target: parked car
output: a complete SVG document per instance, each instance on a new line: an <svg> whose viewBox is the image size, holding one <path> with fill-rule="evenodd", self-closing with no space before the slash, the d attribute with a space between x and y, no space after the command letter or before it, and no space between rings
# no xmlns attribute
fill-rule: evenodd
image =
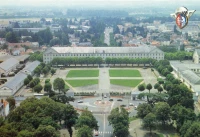
<svg viewBox="0 0 200 137"><path fill-rule="evenodd" d="M97 130L94 130L94 136L98 136L99 134Z"/></svg>
<svg viewBox="0 0 200 137"><path fill-rule="evenodd" d="M134 104L133 103L129 103L129 106L134 106Z"/></svg>
<svg viewBox="0 0 200 137"><path fill-rule="evenodd" d="M117 101L124 101L121 99L117 99Z"/></svg>
<svg viewBox="0 0 200 137"><path fill-rule="evenodd" d="M133 107L136 109L134 110L137 110L137 106Z"/></svg>
<svg viewBox="0 0 200 137"><path fill-rule="evenodd" d="M113 101L113 99L109 99L109 101Z"/></svg>
<svg viewBox="0 0 200 137"><path fill-rule="evenodd" d="M79 100L78 103L83 103L83 100Z"/></svg>
<svg viewBox="0 0 200 137"><path fill-rule="evenodd" d="M121 107L125 107L127 106L123 104L121 105L119 106Z"/></svg>

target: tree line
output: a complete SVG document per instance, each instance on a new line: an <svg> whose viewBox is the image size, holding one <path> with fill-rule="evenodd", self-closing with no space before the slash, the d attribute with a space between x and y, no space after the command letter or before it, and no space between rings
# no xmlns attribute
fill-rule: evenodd
<svg viewBox="0 0 200 137"><path fill-rule="evenodd" d="M82 58L74 57L65 57L67 58L57 57L59 58L54 58L51 62L50 64L54 66L60 66L58 65L66 66L75 65L75 66L79 64L82 65L86 64L88 67L88 65L92 65L94 66L96 64L102 65L100 64L104 63L108 64L109 65L113 65L115 66L117 64L124 65L128 66L126 65L132 65L137 64L139 66L141 64L143 64L145 67L145 64L151 64L151 61L152 63L154 59L148 58L111 58L109 57L105 59L105 63L103 60L101 57L80 57Z"/></svg>

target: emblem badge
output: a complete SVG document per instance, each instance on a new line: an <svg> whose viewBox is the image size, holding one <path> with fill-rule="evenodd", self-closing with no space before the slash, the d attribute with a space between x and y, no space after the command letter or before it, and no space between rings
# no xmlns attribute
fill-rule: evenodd
<svg viewBox="0 0 200 137"><path fill-rule="evenodd" d="M186 26L187 26L189 18L191 17L196 10L187 11L189 10L185 7L181 7L179 8L175 11L176 12L170 15L176 20L176 22L177 26L181 29L182 29Z"/></svg>

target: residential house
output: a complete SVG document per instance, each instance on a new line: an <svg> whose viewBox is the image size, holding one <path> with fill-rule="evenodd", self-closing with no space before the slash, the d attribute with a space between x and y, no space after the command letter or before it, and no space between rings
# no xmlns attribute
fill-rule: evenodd
<svg viewBox="0 0 200 137"><path fill-rule="evenodd" d="M4 99L1 99L0 106L0 116L6 117L7 116L8 116L10 108L9 110L9 102Z"/></svg>

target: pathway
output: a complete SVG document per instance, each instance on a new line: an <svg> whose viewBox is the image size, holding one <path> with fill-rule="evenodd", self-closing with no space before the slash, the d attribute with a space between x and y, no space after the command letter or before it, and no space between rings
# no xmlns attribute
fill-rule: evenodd
<svg viewBox="0 0 200 137"><path fill-rule="evenodd" d="M103 68L99 69L99 90L103 92L107 92L106 91L108 92L110 88L110 84L109 73L109 69L107 68Z"/></svg>

